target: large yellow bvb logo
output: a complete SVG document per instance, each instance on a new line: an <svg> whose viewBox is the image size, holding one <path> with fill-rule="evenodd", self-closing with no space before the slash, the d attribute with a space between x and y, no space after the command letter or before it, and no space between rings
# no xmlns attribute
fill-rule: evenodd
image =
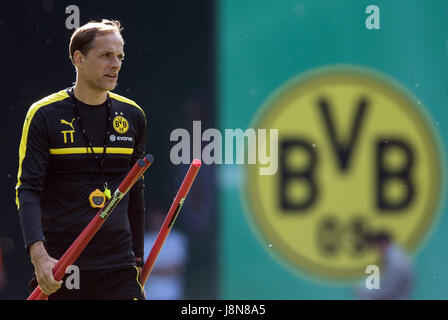
<svg viewBox="0 0 448 320"><path fill-rule="evenodd" d="M273 244L268 250L292 267L321 278L342 279L353 279L364 274L366 266L378 263L378 253L367 245L368 235L383 231L389 233L394 241L409 251L414 251L427 236L437 216L444 189L443 155L434 124L414 97L392 79L374 71L347 66L321 69L289 82L268 99L252 127L261 128L279 128L279 162L277 175L268 176L258 175L258 165L247 166L246 195L250 220L263 242Z"/></svg>
<svg viewBox="0 0 448 320"><path fill-rule="evenodd" d="M129 128L129 123L126 118L125 118L122 116L116 116L113 120L113 127L116 132L120 134L123 134L127 132Z"/></svg>

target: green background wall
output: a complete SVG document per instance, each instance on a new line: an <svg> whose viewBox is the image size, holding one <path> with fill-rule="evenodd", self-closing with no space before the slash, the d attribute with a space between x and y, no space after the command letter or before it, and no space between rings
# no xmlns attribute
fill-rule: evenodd
<svg viewBox="0 0 448 320"><path fill-rule="evenodd" d="M220 129L248 128L260 107L272 92L294 76L318 67L342 63L368 67L381 72L398 81L416 96L426 107L435 123L431 124L443 143L442 149L446 149L448 140L446 123L447 117L447 2L442 0L377 0L373 1L353 0L332 1L328 0L279 1L267 0L219 0L216 7L217 51L217 93L218 121ZM270 247L258 239L244 205L243 183L244 179L242 166L232 165L218 166L219 216L219 298L226 299L353 299L352 285L308 278L301 270L295 271L285 265L278 256L269 254ZM446 206L442 204L442 210L433 228L417 251L412 253L417 274L417 282L412 298L421 299L447 299L448 277L444 269L448 263ZM365 27L366 7L373 4L380 8L380 30L369 30Z"/></svg>

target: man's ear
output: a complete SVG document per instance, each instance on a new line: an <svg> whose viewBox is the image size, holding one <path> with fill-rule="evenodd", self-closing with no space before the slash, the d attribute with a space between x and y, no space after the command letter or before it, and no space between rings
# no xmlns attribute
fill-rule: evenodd
<svg viewBox="0 0 448 320"><path fill-rule="evenodd" d="M85 57L80 50L76 50L73 54L73 62L76 68L82 68L83 65L85 60Z"/></svg>

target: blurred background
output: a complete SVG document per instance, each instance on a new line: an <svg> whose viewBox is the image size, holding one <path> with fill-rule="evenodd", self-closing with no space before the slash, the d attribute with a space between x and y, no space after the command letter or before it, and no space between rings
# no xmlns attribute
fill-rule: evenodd
<svg viewBox="0 0 448 320"><path fill-rule="evenodd" d="M367 235L385 230L407 256L414 272L410 299L447 299L447 239L445 150L447 146L448 4L447 0L259 0L141 1L119 0L113 1L19 0L0 2L0 68L1 142L5 149L1 152L0 277L0 299L26 299L33 269L24 248L15 201L19 145L25 113L33 102L71 85L75 80L75 71L69 60L68 47L75 15L70 6L78 8L80 24L104 18L118 19L122 22L126 56L115 92L136 101L146 112L148 124L147 152L154 155L155 162L145 175L145 192L148 223L145 245L148 252L189 165L172 163L170 133L177 128L185 128L193 137L193 121L201 121L201 129L217 128L222 134L222 156L228 150L224 148L225 129L278 129L278 169L274 175L259 175L261 164L204 164L148 281L147 296L152 299L359 299L355 288L367 278L366 267L377 264L385 275L384 258L375 248L367 246ZM274 156L272 146L266 149ZM202 140L203 148L210 142Z"/></svg>

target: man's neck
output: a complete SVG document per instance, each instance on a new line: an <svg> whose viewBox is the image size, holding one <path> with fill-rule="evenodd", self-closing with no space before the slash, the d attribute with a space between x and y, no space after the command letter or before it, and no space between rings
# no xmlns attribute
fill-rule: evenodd
<svg viewBox="0 0 448 320"><path fill-rule="evenodd" d="M82 102L89 105L99 105L105 102L107 98L107 93L106 91L94 90L93 89L83 85L78 82L76 82L74 89L74 94L76 98L77 99Z"/></svg>

